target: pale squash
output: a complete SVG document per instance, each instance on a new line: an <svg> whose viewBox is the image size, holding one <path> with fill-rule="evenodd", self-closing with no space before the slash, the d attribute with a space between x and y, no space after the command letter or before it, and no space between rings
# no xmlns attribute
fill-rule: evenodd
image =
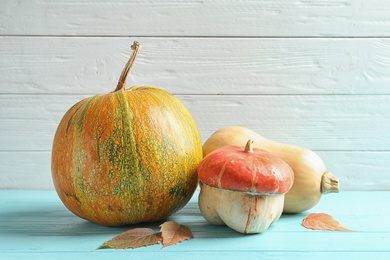
<svg viewBox="0 0 390 260"><path fill-rule="evenodd" d="M320 157L314 152L306 148L288 144L272 141L249 129L244 127L234 126L230 126L218 130L209 137L203 145L203 157L217 149L229 145L241 145L249 139L254 140L253 147L260 148L268 151L272 154L286 161L294 171L294 183L291 189L285 195L283 213L298 213L309 209L316 205L320 200L322 194L330 193L339 191L339 181L334 175L327 171L324 163Z"/></svg>

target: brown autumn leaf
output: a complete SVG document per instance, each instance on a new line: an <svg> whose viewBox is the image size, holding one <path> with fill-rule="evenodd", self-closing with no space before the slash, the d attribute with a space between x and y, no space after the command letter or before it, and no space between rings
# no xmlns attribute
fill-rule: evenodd
<svg viewBox="0 0 390 260"><path fill-rule="evenodd" d="M162 242L161 232L155 232L154 230L147 228L136 228L124 232L117 236L107 241L101 246L97 249L118 249L137 248L157 244Z"/></svg>
<svg viewBox="0 0 390 260"><path fill-rule="evenodd" d="M353 231L349 229L348 229L343 226L336 220L331 216L327 214L323 213L310 213L302 222L302 226L309 229L317 230L346 231Z"/></svg>
<svg viewBox="0 0 390 260"><path fill-rule="evenodd" d="M168 221L160 225L160 232L161 230L163 248L167 246L173 245L182 242L182 241L191 239L193 236L192 231L187 227L183 225L180 225L173 221Z"/></svg>

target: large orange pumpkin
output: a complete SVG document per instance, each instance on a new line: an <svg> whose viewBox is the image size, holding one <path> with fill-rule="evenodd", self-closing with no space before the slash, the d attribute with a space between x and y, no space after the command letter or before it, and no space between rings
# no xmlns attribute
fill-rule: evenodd
<svg viewBox="0 0 390 260"><path fill-rule="evenodd" d="M68 209L80 217L103 225L116 226L162 220L185 205L189 201L197 186L198 180L196 169L202 157L202 145L198 129L194 120L187 108L175 97L166 91L152 87L135 87L125 90L126 77L141 47L137 42L133 45L134 53L123 71L116 90L112 93L90 97L79 102L67 111L59 125L54 138L52 153L52 177L58 195Z"/></svg>

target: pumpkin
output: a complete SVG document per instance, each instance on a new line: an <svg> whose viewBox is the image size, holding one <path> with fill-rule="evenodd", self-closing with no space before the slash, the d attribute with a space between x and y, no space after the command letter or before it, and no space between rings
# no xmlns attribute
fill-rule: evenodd
<svg viewBox="0 0 390 260"><path fill-rule="evenodd" d="M293 171L289 165L281 159L264 150L252 147L253 140L247 140L245 148L240 146L230 145L219 148L205 156L198 166L198 173L201 183L201 189L198 201L200 210L205 219L212 224L219 225L225 225L241 233L247 234L264 232L270 225L278 220L282 214L285 195L293 185L294 175Z"/></svg>
<svg viewBox="0 0 390 260"><path fill-rule="evenodd" d="M54 137L52 153L52 175L55 188L60 199L69 210L79 217L104 225L117 226L162 220L184 206L192 196L198 184L197 167L202 157L202 144L197 126L189 111L180 100L164 90L153 87L133 87L125 89L126 78L141 47L136 41L132 47L134 52L123 71L115 91L107 94L93 96L80 101L68 110L60 122Z"/></svg>

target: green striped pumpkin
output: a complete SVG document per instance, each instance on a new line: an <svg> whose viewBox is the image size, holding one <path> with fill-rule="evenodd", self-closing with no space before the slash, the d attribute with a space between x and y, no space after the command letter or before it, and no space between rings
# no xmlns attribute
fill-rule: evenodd
<svg viewBox="0 0 390 260"><path fill-rule="evenodd" d="M166 91L152 87L135 87L125 90L124 85L129 68L122 76L117 88L114 92L84 99L76 104L64 115L58 127L53 141L52 158L52 176L57 193L66 207L79 217L104 225L117 226L162 220L185 205L193 195L198 183L196 169L202 157L202 145L198 129L194 120L187 108L175 97ZM131 66L138 51L134 51L133 60L125 66Z"/></svg>

